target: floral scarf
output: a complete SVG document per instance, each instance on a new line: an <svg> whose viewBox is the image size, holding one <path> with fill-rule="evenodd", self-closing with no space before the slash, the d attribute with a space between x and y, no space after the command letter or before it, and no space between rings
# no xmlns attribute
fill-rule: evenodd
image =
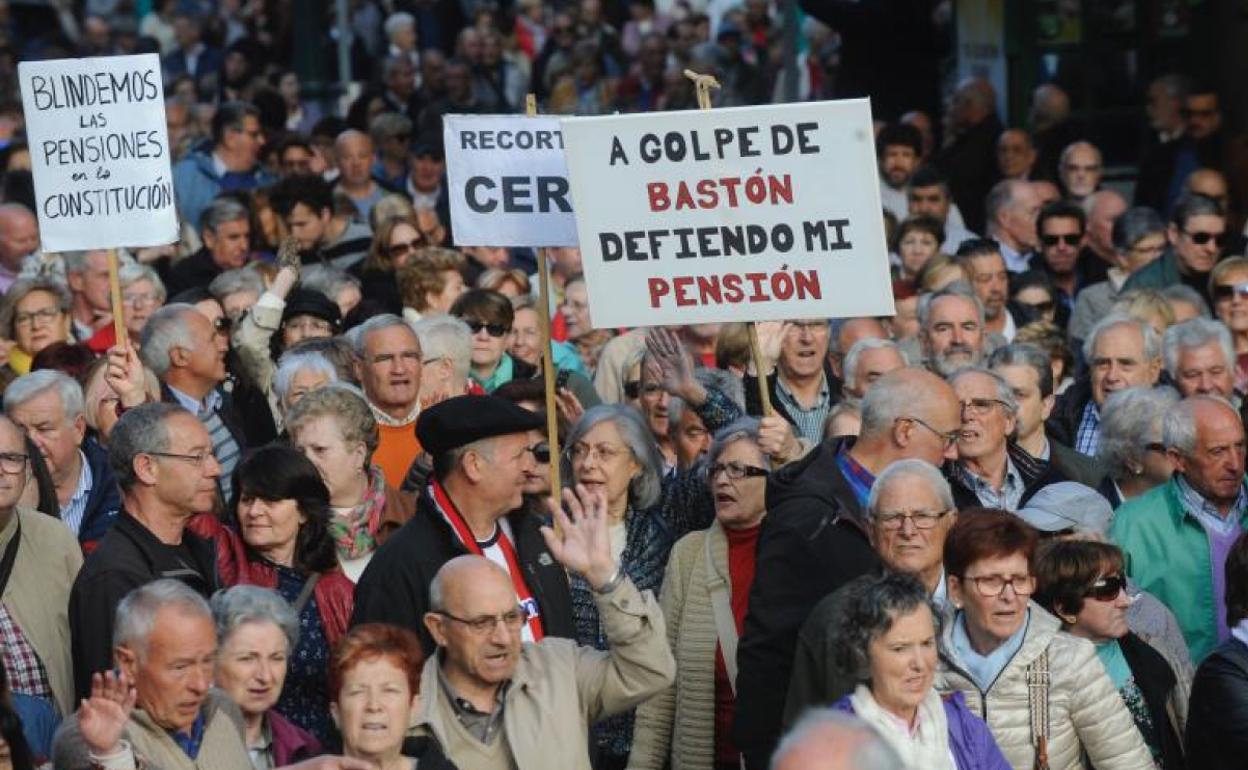
<svg viewBox="0 0 1248 770"><path fill-rule="evenodd" d="M334 540L339 554L342 558L350 560L359 558L375 550L377 544L375 538L381 519L386 499L386 487L383 475L379 467L373 464L369 470L369 485L363 500L357 505L345 513L333 512L328 525L329 533Z"/></svg>

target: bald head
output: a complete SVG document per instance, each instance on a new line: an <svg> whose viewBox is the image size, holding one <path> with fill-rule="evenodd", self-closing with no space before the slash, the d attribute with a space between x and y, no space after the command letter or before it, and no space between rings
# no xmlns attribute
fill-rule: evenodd
<svg viewBox="0 0 1248 770"><path fill-rule="evenodd" d="M866 391L862 406L862 428L854 456L863 461L859 454L869 455L868 463L878 471L897 460L912 458L920 459L938 466L951 455L953 447L945 438L958 432L961 422L958 400L953 388L942 378L925 369L909 367L889 372L875 381Z"/></svg>
<svg viewBox="0 0 1248 770"><path fill-rule="evenodd" d="M1068 119L1071 111L1070 100L1065 91L1055 84L1043 84L1034 90L1030 116L1033 131L1041 131L1058 124Z"/></svg>
<svg viewBox="0 0 1248 770"><path fill-rule="evenodd" d="M449 611L455 614L461 614L456 610L465 604L475 589L490 593L500 589L514 593L509 576L502 568L488 559L477 555L463 555L447 561L437 572L430 585L430 607L435 611Z"/></svg>
<svg viewBox="0 0 1248 770"><path fill-rule="evenodd" d="M1114 221L1128 209L1128 203L1122 195L1113 190L1101 190L1094 193L1084 201L1087 214L1087 226L1089 246L1100 256L1108 262L1113 264L1115 254L1112 241L1112 233Z"/></svg>
<svg viewBox="0 0 1248 770"><path fill-rule="evenodd" d="M826 708L809 711L781 742L772 759L771 770L892 770L904 765L893 749L866 723L852 715Z"/></svg>
<svg viewBox="0 0 1248 770"><path fill-rule="evenodd" d="M352 128L339 134L334 143L335 156L341 175L342 184L348 191L369 186L371 179L371 171L374 149L373 140L365 133Z"/></svg>
<svg viewBox="0 0 1248 770"><path fill-rule="evenodd" d="M1207 196L1219 202L1225 211L1229 200L1229 191L1226 178L1219 170L1207 168L1200 168L1190 173L1184 184L1186 192Z"/></svg>
<svg viewBox="0 0 1248 770"><path fill-rule="evenodd" d="M0 206L0 264L12 272L20 270L23 257L35 252L39 246L39 237L38 224L35 216L27 207L19 203L7 203Z"/></svg>
<svg viewBox="0 0 1248 770"><path fill-rule="evenodd" d="M962 130L977 125L994 113L996 109L996 95L995 90L989 81L980 77L969 77L960 82L954 94L950 114L955 129Z"/></svg>

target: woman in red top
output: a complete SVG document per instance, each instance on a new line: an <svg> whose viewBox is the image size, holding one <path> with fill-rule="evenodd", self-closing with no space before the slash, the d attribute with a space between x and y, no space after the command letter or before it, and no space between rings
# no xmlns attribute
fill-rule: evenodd
<svg viewBox="0 0 1248 770"><path fill-rule="evenodd" d="M668 639L677 661L677 678L673 686L637 709L633 746L628 767L633 770L670 768L674 770L740 768L740 755L729 737L735 708L735 673L736 643L743 626L749 591L754 575L757 539L765 512L765 490L769 461L758 446L758 419L741 418L719 431L710 449L707 476L713 494L716 517L709 529L688 534L673 547L659 599L667 622Z"/></svg>

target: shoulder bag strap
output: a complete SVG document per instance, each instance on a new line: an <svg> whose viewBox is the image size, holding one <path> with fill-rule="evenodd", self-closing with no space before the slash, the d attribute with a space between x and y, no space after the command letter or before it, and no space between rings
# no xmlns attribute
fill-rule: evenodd
<svg viewBox="0 0 1248 770"><path fill-rule="evenodd" d="M21 537L21 527L19 518L13 535L0 558L0 596L2 596L12 573ZM17 516L19 515L15 508L12 515Z"/></svg>
<svg viewBox="0 0 1248 770"><path fill-rule="evenodd" d="M311 598L315 588L320 578L320 574L314 572L309 576L292 606L297 618L300 614Z"/></svg>
<svg viewBox="0 0 1248 770"><path fill-rule="evenodd" d="M704 548L708 579L708 585L718 637L729 680L734 696L736 695L737 662L736 657L738 642L738 636L735 619L732 613L729 584L716 568L713 558L711 545L712 531L707 529L704 539Z"/></svg>
<svg viewBox="0 0 1248 770"><path fill-rule="evenodd" d="M1050 677L1048 653L1047 647L1036 660L1028 666L1026 672L1029 700L1029 709L1033 747L1035 751L1035 770L1049 770L1049 763L1047 751L1047 740L1050 732L1049 711L1049 697Z"/></svg>

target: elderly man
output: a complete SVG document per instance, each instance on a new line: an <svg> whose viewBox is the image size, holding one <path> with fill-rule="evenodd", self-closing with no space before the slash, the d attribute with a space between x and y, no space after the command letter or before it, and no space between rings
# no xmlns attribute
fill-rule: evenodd
<svg viewBox="0 0 1248 770"><path fill-rule="evenodd" d="M846 357L850 349L859 341L865 339L890 339L889 333L880 319L873 317L838 319L831 324L833 334L829 341L828 358L833 376L833 385L834 397L839 400L846 375L844 366Z"/></svg>
<svg viewBox="0 0 1248 770"><path fill-rule="evenodd" d="M824 442L799 461L788 466L768 482L767 501L768 514L759 537L756 573L738 654L738 698L733 737L751 767L763 767L778 737L797 632L811 609L823 596L876 567L877 557L869 544L865 507L875 476L895 460L918 457L934 465L953 458L959 430L957 398L949 384L926 370L907 368L883 376L868 390L862 405L862 426L859 438Z"/></svg>
<svg viewBox="0 0 1248 770"><path fill-rule="evenodd" d="M573 637L570 591L564 569L554 561L538 533L539 519L521 508L525 473L533 471L535 460L529 431L544 428L544 418L498 397L467 395L448 399L424 411L415 425L418 438L433 458L433 478L418 499L415 515L378 550L357 584L352 622L390 622L418 632L427 651L433 650L434 638L422 619L431 606L429 584L444 563L462 554L483 555L508 571L513 597L527 609L523 638L536 641L546 636Z"/></svg>
<svg viewBox="0 0 1248 770"><path fill-rule="evenodd" d="M558 531L544 526L542 532L551 553L567 569L583 576L591 587L609 648L605 653L557 639L527 641L523 636L528 607L518 603L513 577L495 562L476 554L454 558L440 568L431 582L429 610L422 618L439 651L426 661L421 680L421 715L416 727L434 734L450 760L460 767L551 767L590 770L588 727L604 717L627 711L674 682L676 665L666 639L664 620L654 594L638 592L611 552L605 497L587 494L579 499L566 495L570 516L555 508Z"/></svg>
<svg viewBox="0 0 1248 770"><path fill-rule="evenodd" d="M913 216L922 214L933 217L943 225L946 236L940 250L946 253L954 253L962 241L979 237L965 227L960 213L953 203L948 180L936 167L931 165L920 167L911 177L907 192L908 215Z"/></svg>
<svg viewBox="0 0 1248 770"><path fill-rule="evenodd" d="M1007 304L1009 297L1009 273L997 242L989 239L977 239L963 242L957 252L957 260L983 309L985 318L984 328L987 333L999 335L1006 342L1011 341L1016 333L1017 325Z"/></svg>
<svg viewBox="0 0 1248 770"><path fill-rule="evenodd" d="M1133 273L1122 286L1124 292L1142 288L1160 289L1181 282L1197 290L1209 305L1213 304L1209 295L1208 278L1210 272L1221 256L1227 227L1225 214L1217 201L1202 195L1192 194L1183 197L1175 204L1167 234L1169 248L1158 258Z"/></svg>
<svg viewBox="0 0 1248 770"><path fill-rule="evenodd" d="M24 258L38 251L40 246L38 224L36 217L24 204L13 202L0 205L0 292L7 292L21 270Z"/></svg>
<svg viewBox="0 0 1248 770"><path fill-rule="evenodd" d="M93 439L86 439L83 391L76 381L59 370L36 370L12 382L4 391L4 410L6 415L22 429L40 451L55 486L60 518L86 551L90 551L112 526L121 508L121 496L105 450Z"/></svg>
<svg viewBox="0 0 1248 770"><path fill-rule="evenodd" d="M36 718L54 711L66 717L75 707L71 653L70 623L65 609L69 606L71 588L82 564L82 554L72 535L54 519L32 509L18 507L18 502L28 481L27 446L19 428L7 418L0 417L0 596L0 644L9 687L16 697L11 702L23 718Z"/></svg>
<svg viewBox="0 0 1248 770"><path fill-rule="evenodd" d="M422 375L422 347L416 333L406 321L394 315L384 314L370 319L352 331L350 336L356 356L356 374L368 403L378 423L379 444L372 461L381 468L388 484L399 487L422 446L413 430L421 405L420 398Z"/></svg>
<svg viewBox="0 0 1248 770"><path fill-rule="evenodd" d="M984 310L978 299L965 286L956 284L937 292L920 296L918 316L920 326L919 343L922 358L928 369L943 377L962 367L978 365L983 358L985 346Z"/></svg>
<svg viewBox="0 0 1248 770"><path fill-rule="evenodd" d="M270 195L274 211L282 218L290 233L298 242L302 260L305 265L327 262L334 267L345 270L365 259L371 244L372 234L368 226L335 212L332 187L317 175L297 175L282 179L271 188Z"/></svg>
<svg viewBox="0 0 1248 770"><path fill-rule="evenodd" d="M1124 550L1126 572L1144 590L1156 596L1176 615L1195 662L1200 660L1229 636L1225 607L1225 561L1233 543L1248 525L1248 495L1245 491L1245 433L1238 412L1219 396L1197 395L1184 400L1165 414L1163 422L1163 442L1176 471L1170 481L1120 505L1110 528L1110 538Z"/></svg>
<svg viewBox="0 0 1248 770"><path fill-rule="evenodd" d="M855 342L844 357L844 369L845 373L844 388L845 400L859 405L869 389L878 379L891 372L907 366L905 358L897 344L891 340L887 339L868 337Z"/></svg>
<svg viewBox="0 0 1248 770"><path fill-rule="evenodd" d="M112 637L113 659L118 673L97 674L90 696L57 733L53 747L53 764L60 770L143 767L162 770L177 768L251 768L242 714L227 694L213 687L218 644L212 612L204 597L178 580L160 579L137 588L122 598L116 609L116 629ZM335 757L322 757L290 766L287 770L363 770L372 764Z"/></svg>
<svg viewBox="0 0 1248 770"><path fill-rule="evenodd" d="M997 178L997 172L994 154L995 143L1003 127L997 115L996 92L986 79L976 77L965 79L958 84L945 115L946 128L945 145L934 162L949 176L954 199L964 214L967 226L981 232L985 224L984 202L989 189Z"/></svg>
<svg viewBox="0 0 1248 770"><path fill-rule="evenodd" d="M223 501L232 500L231 475L242 452L248 445L242 421L234 407L233 399L221 387L227 376L228 326L212 322L191 304L174 303L163 307L152 314L143 330L140 353L144 365L154 373L160 382L163 401L180 405L199 419L210 436L212 453L220 468L218 481Z"/></svg>
<svg viewBox="0 0 1248 770"><path fill-rule="evenodd" d="M895 748L879 734L877 730L855 715L831 708L813 709L803 716L779 744L770 765L772 770L892 770L903 766L903 761Z"/></svg>
<svg viewBox="0 0 1248 770"><path fill-rule="evenodd" d="M996 184L988 194L985 204L988 237L998 242L1007 267L1012 272L1023 272L1029 268L1029 261L1037 245L1036 220L1041 208L1039 197L1034 186L1028 182L1007 179Z"/></svg>
<svg viewBox="0 0 1248 770"><path fill-rule="evenodd" d="M469 392L469 374L471 366L472 333L465 322L453 316L444 315L419 320L414 326L423 358L420 379L420 402L425 403L434 403L448 397L463 395Z"/></svg>
<svg viewBox="0 0 1248 770"><path fill-rule="evenodd" d="M1016 511L1041 487L1064 479L1047 463L1035 459L1009 440L1016 432L1018 406L1010 387L1001 376L986 369L966 367L949 378L961 404L961 429L957 443L958 459L948 467L957 508L984 507Z"/></svg>
<svg viewBox="0 0 1248 770"><path fill-rule="evenodd" d="M1100 185L1103 169L1101 151L1088 141L1078 141L1064 147L1059 160L1059 177L1067 199L1080 205L1085 199L1096 191Z"/></svg>
<svg viewBox="0 0 1248 770"><path fill-rule="evenodd" d="M945 537L956 519L957 511L949 484L935 466L921 460L910 459L895 462L884 469L873 484L866 508L869 536L883 568L916 574L939 604L947 601L942 559ZM856 580L828 595L817 604L803 625L798 637L785 712L785 724L792 724L809 707L831 704L852 691L856 683L836 665L830 631L842 615L845 601L855 588Z"/></svg>
<svg viewBox="0 0 1248 770"><path fill-rule="evenodd" d="M1097 191L1083 201L1083 207L1087 215L1087 250L1100 260L1102 274L1111 266L1118 264L1118 257L1113 244L1113 227L1116 220L1128 210L1128 203L1120 193L1109 189ZM1103 275L1095 280L1105 280Z"/></svg>
<svg viewBox="0 0 1248 770"><path fill-rule="evenodd" d="M835 400L833 389L837 383L828 360L830 328L827 319L802 319L785 323L780 333L779 353L774 370L767 379L772 405L776 412L793 424L799 436L817 444L821 438L824 421ZM747 375L744 380L747 412L762 415L756 378ZM775 350L774 345L768 344L766 349Z"/></svg>
<svg viewBox="0 0 1248 770"><path fill-rule="evenodd" d="M104 249L87 251L68 251L62 253L65 267L66 281L71 294L72 335L75 340L84 342L92 337L101 327L109 322L112 316L109 289L109 277L107 253Z"/></svg>
<svg viewBox="0 0 1248 770"><path fill-rule="evenodd" d="M185 290L196 288L207 288L214 278L226 271L241 267L247 263L250 252L250 211L234 198L224 197L213 201L206 206L200 220L201 235L204 245L201 249L174 264L165 280L169 295L174 296Z"/></svg>
<svg viewBox="0 0 1248 770"><path fill-rule="evenodd" d="M1004 130L998 138L996 146L997 167L1002 179L1030 181L1037 158L1037 153L1031 136L1025 129L1015 128Z"/></svg>
<svg viewBox="0 0 1248 770"><path fill-rule="evenodd" d="M264 142L257 108L244 102L228 102L218 106L212 119L211 132L212 148L191 153L173 166L173 180L177 206L182 221L194 223L200 222L204 211L219 193L242 189L249 190L269 183L273 180L259 163L259 154Z"/></svg>
<svg viewBox="0 0 1248 770"><path fill-rule="evenodd" d="M354 129L349 129L338 136L334 143L335 162L340 173L334 189L348 197L359 212L358 221L367 222L373 206L386 194L387 190L373 178L374 142L368 134Z"/></svg>
<svg viewBox="0 0 1248 770"><path fill-rule="evenodd" d="M1163 354L1166 370L1171 380L1184 397L1195 395L1217 395L1238 406L1241 396L1234 391L1234 379L1236 358L1229 330L1220 322L1197 317L1168 328L1163 337Z"/></svg>
<svg viewBox="0 0 1248 770"><path fill-rule="evenodd" d="M1088 376L1080 379L1059 397L1046 426L1050 436L1088 457L1096 457L1099 440L1100 409L1109 393L1135 386L1150 386L1156 383L1162 368L1160 337L1149 323L1121 313L1114 313L1103 318L1093 327L1084 343L1083 353L1089 368Z"/></svg>
<svg viewBox="0 0 1248 770"><path fill-rule="evenodd" d="M218 586L213 543L184 530L187 522L195 513L213 510L221 468L213 455L210 434L196 417L178 406L163 403L142 405L126 412L114 427L109 440L109 460L122 493L123 510L112 528L88 557L74 585L68 606L73 639L74 681L79 699L90 694L92 675L112 666L113 610L129 591L163 577L179 580L207 598Z"/></svg>

